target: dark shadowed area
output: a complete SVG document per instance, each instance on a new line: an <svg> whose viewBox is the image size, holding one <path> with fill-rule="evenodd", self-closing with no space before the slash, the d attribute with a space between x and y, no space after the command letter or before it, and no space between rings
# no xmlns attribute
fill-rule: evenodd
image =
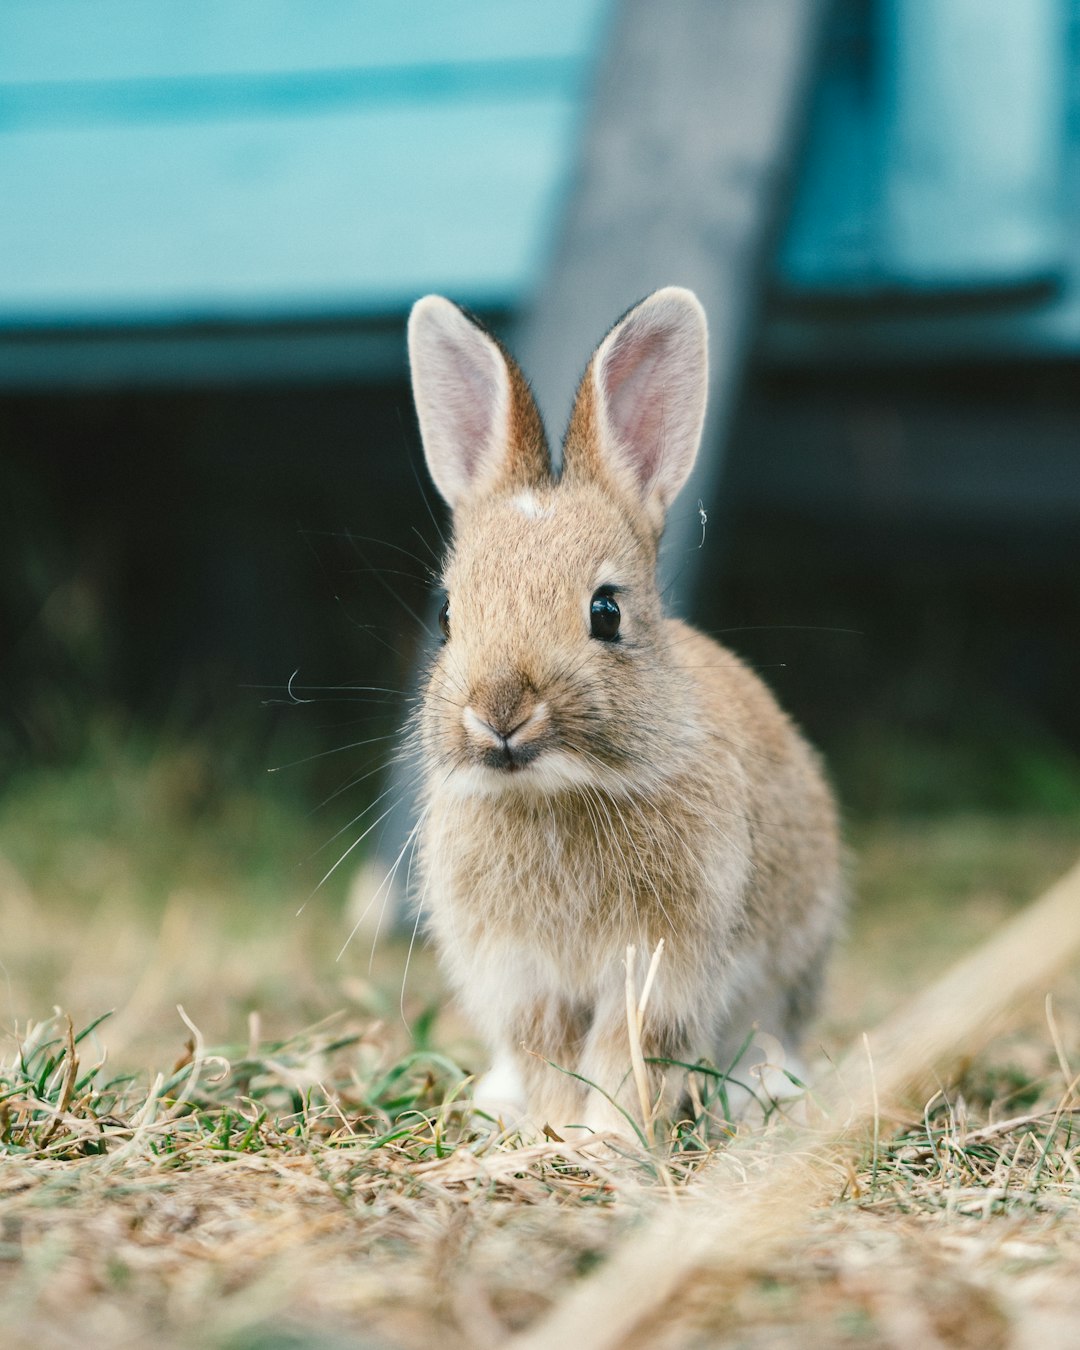
<svg viewBox="0 0 1080 1350"><path fill-rule="evenodd" d="M210 735L255 776L273 765L277 739L311 754L393 728L418 661L445 508L427 481L406 384L351 384L9 396L0 400L3 579L3 753L8 765L75 760L100 708L179 734ZM809 371L767 365L755 374L742 402L717 499L693 548L694 596L682 606L757 666L825 751L852 811L1022 805L1066 810L1076 787L1075 617L1080 611L1080 458L1074 451L1080 404L1073 364L963 365ZM305 791L327 785L336 770L326 766L294 775ZM697 515L697 504L683 500L675 510Z"/></svg>

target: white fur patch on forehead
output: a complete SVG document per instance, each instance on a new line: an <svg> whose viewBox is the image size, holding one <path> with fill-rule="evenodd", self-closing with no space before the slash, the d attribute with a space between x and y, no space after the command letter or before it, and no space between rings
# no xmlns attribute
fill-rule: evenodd
<svg viewBox="0 0 1080 1350"><path fill-rule="evenodd" d="M512 503L521 515L530 520L548 519L554 516L556 507L552 504L543 505L534 493L527 491L518 494L512 498Z"/></svg>

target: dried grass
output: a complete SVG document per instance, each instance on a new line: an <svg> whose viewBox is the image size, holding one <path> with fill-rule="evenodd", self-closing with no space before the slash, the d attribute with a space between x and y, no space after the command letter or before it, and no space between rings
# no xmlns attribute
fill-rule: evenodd
<svg viewBox="0 0 1080 1350"><path fill-rule="evenodd" d="M210 1054L189 1035L176 1066L149 1081L110 1078L63 1015L30 1029L0 1070L1 1118L6 1160L0 1173L0 1307L11 1345L278 1345L289 1330L298 1344L495 1346L534 1322L639 1221L642 1204L672 1203L648 1154L600 1162L554 1141L538 1144L476 1125L462 1108L459 1071L441 1056L420 1052L396 1061L379 1025L325 1025L285 1042ZM999 1048L882 1138L858 1168L832 1173L829 1201L761 1266L703 1266L677 1302L640 1327L628 1345L801 1344L1006 1346L1026 1324L1080 1327L1080 1099L1063 1080L1051 1036L1043 1035L1036 1075L1025 1080L1026 1108L1007 1113ZM701 1154L672 1158L667 1171L680 1206L701 1190ZM768 1130L716 1159L749 1171L768 1166ZM1080 1000L1075 993L1055 1015L1059 1038L1078 1044ZM1013 1045L1031 1060L1037 1040L1030 1025L1014 1034Z"/></svg>
<svg viewBox="0 0 1080 1350"><path fill-rule="evenodd" d="M704 1121L670 1145L597 1159L553 1139L537 1144L470 1117L465 1107L472 1050L460 1027L444 1014L435 1033L422 1014L436 985L428 962L415 963L407 1000L411 1035L395 1014L402 951L382 950L369 978L365 952L335 968L337 921L323 910L292 924L287 896L276 913L257 914L227 890L178 893L159 917L109 899L83 913L8 869L0 885L12 1031L0 1051L0 1324L11 1350L93 1346L283 1350L293 1347L495 1347L535 1327L658 1210L687 1216L714 1177L768 1176L788 1124L777 1112L762 1129L703 1141ZM1052 1003L1028 1005L990 1047L929 1093L918 1109L885 1117L852 1162L791 1157L793 1178L821 1167L822 1201L806 1219L792 1202L783 1241L726 1269L710 1262L622 1343L629 1346L1046 1347L1080 1342L1080 981L1058 980ZM903 931L887 904L860 914L836 982L845 1000L825 1030L833 1048L861 1029L873 999L897 1001L918 962L929 975L951 940L928 941L909 911L907 945L871 962L881 933ZM956 932L1008 907L1041 879L1028 868L1007 894L956 883ZM70 1007L31 1025L22 1020L46 995ZM879 842L883 868L894 873L898 846ZM115 1001L118 1014L91 1027L97 1011ZM629 1002L646 1017L639 984ZM858 1007L845 991L871 990Z"/></svg>

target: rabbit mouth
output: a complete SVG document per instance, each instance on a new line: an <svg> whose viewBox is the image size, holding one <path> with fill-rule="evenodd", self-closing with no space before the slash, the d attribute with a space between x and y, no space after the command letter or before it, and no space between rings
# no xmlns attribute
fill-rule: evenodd
<svg viewBox="0 0 1080 1350"><path fill-rule="evenodd" d="M451 796L461 798L476 797L497 798L505 795L549 797L568 792L603 789L608 786L596 769L571 751L548 740L543 745L533 744L527 757L519 754L499 757L491 753L470 755L442 784Z"/></svg>
<svg viewBox="0 0 1080 1350"><path fill-rule="evenodd" d="M540 699L527 710L520 705L504 713L477 702L462 707L454 741L456 764L447 787L454 796L498 796L506 792L545 796L585 788L621 792L626 779L594 752L585 752L567 741L564 728L546 700Z"/></svg>
<svg viewBox="0 0 1080 1350"><path fill-rule="evenodd" d="M479 754L477 762L487 768L504 773L518 773L536 761L543 751L544 746L535 740L516 745L507 740L500 746L492 746Z"/></svg>
<svg viewBox="0 0 1080 1350"><path fill-rule="evenodd" d="M462 709L462 725L469 755L473 762L503 773L520 772L537 759L544 749L550 745L551 721L548 706L544 701L538 701L527 712L520 708L510 714L482 711L471 705Z"/></svg>

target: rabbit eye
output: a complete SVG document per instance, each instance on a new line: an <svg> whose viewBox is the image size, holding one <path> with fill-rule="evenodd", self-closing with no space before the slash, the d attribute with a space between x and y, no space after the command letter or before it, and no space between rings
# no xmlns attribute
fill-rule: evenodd
<svg viewBox="0 0 1080 1350"><path fill-rule="evenodd" d="M439 611L438 620L439 626L444 638L448 640L450 636L450 607L449 596L444 601Z"/></svg>
<svg viewBox="0 0 1080 1350"><path fill-rule="evenodd" d="M593 637L608 642L617 640L621 617L620 609L614 597L614 587L602 586L594 593L590 606L591 633Z"/></svg>

